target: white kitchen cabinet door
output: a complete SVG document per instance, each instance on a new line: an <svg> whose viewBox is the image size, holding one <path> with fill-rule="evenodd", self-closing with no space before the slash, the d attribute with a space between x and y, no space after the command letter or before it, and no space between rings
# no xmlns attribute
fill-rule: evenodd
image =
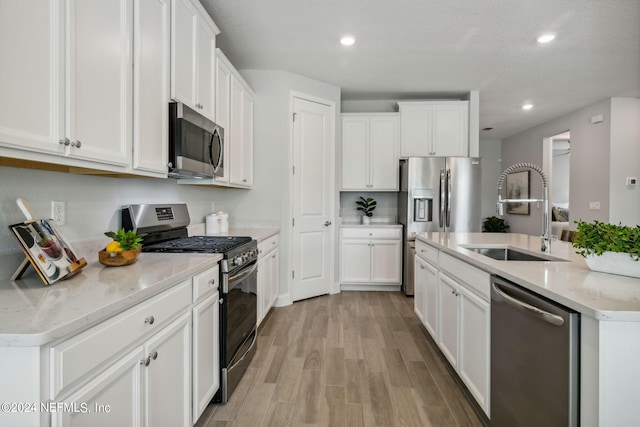
<svg viewBox="0 0 640 427"><path fill-rule="evenodd" d="M371 278L370 251L370 242L367 240L351 240L343 239L341 244L342 248L341 263L341 283L360 283L369 282Z"/></svg>
<svg viewBox="0 0 640 427"><path fill-rule="evenodd" d="M172 9L171 14L171 95L172 99L183 102L194 110L198 110L196 106L197 74L196 68L198 21L198 13L191 0L171 0Z"/></svg>
<svg viewBox="0 0 640 427"><path fill-rule="evenodd" d="M197 86L196 103L199 107L200 112L211 120L215 122L215 98L214 94L215 86L215 66L216 34L210 27L204 18L198 18L197 47Z"/></svg>
<svg viewBox="0 0 640 427"><path fill-rule="evenodd" d="M342 118L342 190L369 190L369 172L370 168L369 161L369 119L365 117Z"/></svg>
<svg viewBox="0 0 640 427"><path fill-rule="evenodd" d="M438 344L443 353L455 370L458 366L458 301L458 285L455 281L440 272L438 284Z"/></svg>
<svg viewBox="0 0 640 427"><path fill-rule="evenodd" d="M172 0L171 29L171 98L181 102L213 121L215 117L215 78L214 73L215 39L219 31L200 3L196 0Z"/></svg>
<svg viewBox="0 0 640 427"><path fill-rule="evenodd" d="M193 373L192 377L193 383L193 425L198 420L220 386L220 353L219 330L219 294L217 291L193 308Z"/></svg>
<svg viewBox="0 0 640 427"><path fill-rule="evenodd" d="M433 122L432 139L434 155L443 157L448 156L468 156L468 101L460 101L451 103L434 105L432 114Z"/></svg>
<svg viewBox="0 0 640 427"><path fill-rule="evenodd" d="M215 181L221 183L229 183L230 151L229 139L230 131L229 127L230 107L230 91L232 66L219 49L217 49L215 62L216 66L215 71L215 97L216 101L215 110L215 123L219 126L223 128L224 132L223 171L223 176L215 178Z"/></svg>
<svg viewBox="0 0 640 427"><path fill-rule="evenodd" d="M414 272L414 311L421 322L425 324L425 299L427 275L427 269L426 262L417 256L415 259Z"/></svg>
<svg viewBox="0 0 640 427"><path fill-rule="evenodd" d="M169 0L135 0L134 5L134 105L133 165L134 169L158 174L162 177L167 177L168 147L169 57L170 49L170 7Z"/></svg>
<svg viewBox="0 0 640 427"><path fill-rule="evenodd" d="M144 388L146 399L144 411L144 425L148 427L161 426L192 427L191 407L192 409L191 393L191 314L190 312L181 316L149 340L145 346L145 357L150 357L150 364L145 367Z"/></svg>
<svg viewBox="0 0 640 427"><path fill-rule="evenodd" d="M370 117L370 181L371 189L381 191L388 190L397 191L399 178L398 167L397 139L398 141L398 120L396 115L389 117Z"/></svg>
<svg viewBox="0 0 640 427"><path fill-rule="evenodd" d="M438 269L433 266L429 262L425 262L426 273L425 276L424 303L424 322L425 328L437 342L438 336Z"/></svg>
<svg viewBox="0 0 640 427"><path fill-rule="evenodd" d="M275 251L270 254L270 258L269 263L270 263L269 292L269 298L268 309L272 308L279 294L279 251L276 247Z"/></svg>
<svg viewBox="0 0 640 427"><path fill-rule="evenodd" d="M458 362L458 373L484 411L489 415L490 379L490 303L468 290L464 286L460 286L460 327L459 331L460 343Z"/></svg>
<svg viewBox="0 0 640 427"><path fill-rule="evenodd" d="M432 150L431 137L432 109L420 104L410 104L408 105L400 104L401 132L401 151L400 155L403 157L416 156L429 156L434 155Z"/></svg>
<svg viewBox="0 0 640 427"><path fill-rule="evenodd" d="M64 137L64 35L63 2L53 2L49 0L17 1L1 0L0 6L0 52L2 59L2 71L0 75L0 146L61 156L65 155L66 147L58 142Z"/></svg>
<svg viewBox="0 0 640 427"><path fill-rule="evenodd" d="M371 240L371 277L370 281L374 283L392 283L396 284L401 282L401 258L402 254L401 245L401 241L397 240Z"/></svg>
<svg viewBox="0 0 640 427"><path fill-rule="evenodd" d="M83 427L106 426L141 426L142 407L141 378L144 365L140 363L145 357L142 346L140 346L122 358L111 367L67 398L60 402L72 408L76 405L79 411L72 411L57 410L51 414L51 427ZM91 412L81 412L80 404L86 404L86 409Z"/></svg>
<svg viewBox="0 0 640 427"><path fill-rule="evenodd" d="M253 95L235 70L231 77L230 94L230 128L228 136L226 138L228 142L227 146L230 150L230 183L239 186L251 187L253 183Z"/></svg>
<svg viewBox="0 0 640 427"><path fill-rule="evenodd" d="M132 33L133 5L130 1L68 0L67 33L69 43L66 60L66 128L65 135L69 138L68 157L115 165L129 166L131 162L132 141Z"/></svg>

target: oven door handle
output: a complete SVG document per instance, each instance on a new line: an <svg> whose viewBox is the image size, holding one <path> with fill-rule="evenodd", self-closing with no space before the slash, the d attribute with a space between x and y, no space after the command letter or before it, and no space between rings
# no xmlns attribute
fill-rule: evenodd
<svg viewBox="0 0 640 427"><path fill-rule="evenodd" d="M252 342L251 343L247 349L238 360L234 360L232 359L229 365L230 365L227 369L227 371L229 371L236 367L236 366L242 362L255 346L256 345L257 337L257 332L256 330L253 334Z"/></svg>
<svg viewBox="0 0 640 427"><path fill-rule="evenodd" d="M242 280L247 276L251 274L256 270L257 270L257 262L255 262L252 268L246 271L244 271L240 273L229 277L229 282L234 282Z"/></svg>

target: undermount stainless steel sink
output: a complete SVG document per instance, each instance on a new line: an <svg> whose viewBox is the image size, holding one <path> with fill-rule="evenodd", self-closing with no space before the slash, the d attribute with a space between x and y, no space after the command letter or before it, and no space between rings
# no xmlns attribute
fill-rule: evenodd
<svg viewBox="0 0 640 427"><path fill-rule="evenodd" d="M556 258L546 255L535 255L531 253L518 250L513 248L505 247L475 247L463 246L464 248L478 253L496 260L503 261L565 261L562 259Z"/></svg>

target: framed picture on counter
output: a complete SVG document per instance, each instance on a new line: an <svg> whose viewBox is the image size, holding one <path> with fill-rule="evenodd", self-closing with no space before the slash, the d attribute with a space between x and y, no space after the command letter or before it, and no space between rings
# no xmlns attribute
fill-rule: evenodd
<svg viewBox="0 0 640 427"><path fill-rule="evenodd" d="M529 199L530 183L530 170L507 174L506 178L507 198L510 199ZM530 208L529 203L507 203L506 210L508 214L529 215L530 213Z"/></svg>
<svg viewBox="0 0 640 427"><path fill-rule="evenodd" d="M21 277L28 267L32 265L44 283L48 285L70 277L77 273L87 264L85 258L78 258L71 247L62 237L51 221L47 220L35 220L9 226L24 252L26 259L20 266L10 280L16 280Z"/></svg>

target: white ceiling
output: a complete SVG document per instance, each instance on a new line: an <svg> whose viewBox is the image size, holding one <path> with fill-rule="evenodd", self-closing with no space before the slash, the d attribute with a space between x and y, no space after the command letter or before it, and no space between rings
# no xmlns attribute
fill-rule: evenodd
<svg viewBox="0 0 640 427"><path fill-rule="evenodd" d="M417 99L463 93L476 89L480 91L480 128L493 127L493 131L481 131L481 139L505 138L536 125L612 96L640 97L640 0L276 0L200 0L221 30L217 43L238 69L282 69L341 87L343 100ZM546 31L557 32L557 40L547 45L536 44L534 37ZM346 48L337 42L347 32L356 36L356 44ZM536 105L531 111L522 111L521 105L526 101Z"/></svg>

